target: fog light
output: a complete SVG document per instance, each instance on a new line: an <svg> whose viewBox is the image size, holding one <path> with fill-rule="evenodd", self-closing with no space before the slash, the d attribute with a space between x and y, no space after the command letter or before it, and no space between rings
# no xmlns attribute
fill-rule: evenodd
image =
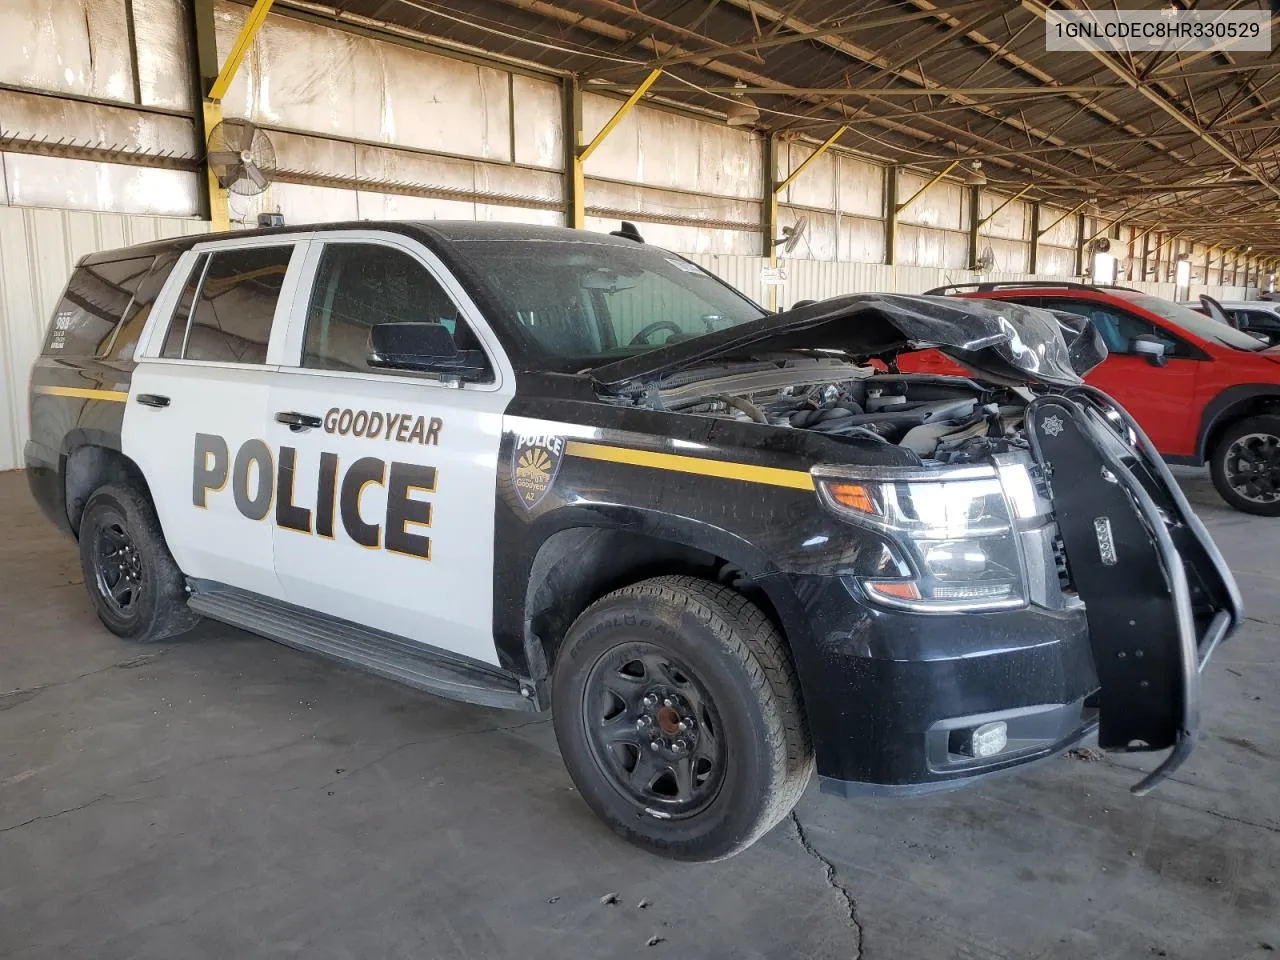
<svg viewBox="0 0 1280 960"><path fill-rule="evenodd" d="M970 752L975 758L984 758L993 756L1004 750L1008 743L1006 722L998 721L985 724L976 728L971 735L969 744Z"/></svg>

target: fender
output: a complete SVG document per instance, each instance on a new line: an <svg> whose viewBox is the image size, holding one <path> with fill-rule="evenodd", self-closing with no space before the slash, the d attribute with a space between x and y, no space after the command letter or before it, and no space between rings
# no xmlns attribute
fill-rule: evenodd
<svg viewBox="0 0 1280 960"><path fill-rule="evenodd" d="M549 673L547 647L557 644L578 613L602 594L645 575L646 567L660 564L669 572L672 552L684 554L691 566L721 561L736 569L763 593L779 618L788 638L804 628L799 604L786 577L762 549L737 534L692 518L648 508L610 504L564 506L542 515L530 528L522 570L508 565L501 578L508 583L528 585L522 596L513 591L495 597L495 633L500 648L514 653L518 646L532 677L541 681ZM622 542L610 534L620 534L629 539L630 550L618 550Z"/></svg>
<svg viewBox="0 0 1280 960"><path fill-rule="evenodd" d="M1197 438L1196 449L1199 463L1203 463L1209 456L1208 442L1217 427L1229 419L1236 408L1247 407L1250 403L1261 400L1271 399L1280 404L1280 384L1252 383L1234 385L1224 389L1214 396L1203 408Z"/></svg>

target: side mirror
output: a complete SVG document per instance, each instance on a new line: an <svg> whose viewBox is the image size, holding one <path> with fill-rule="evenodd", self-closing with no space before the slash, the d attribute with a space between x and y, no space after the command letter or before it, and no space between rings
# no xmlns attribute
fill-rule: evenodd
<svg viewBox="0 0 1280 960"><path fill-rule="evenodd" d="M483 350L458 350L450 331L443 324L426 322L377 323L370 328L368 363L373 367L435 373L462 381L475 381L483 378L488 371Z"/></svg>
<svg viewBox="0 0 1280 960"><path fill-rule="evenodd" d="M1130 343L1130 352L1136 355L1144 356L1153 366L1164 366L1167 362L1166 350L1168 345L1154 335L1146 334L1134 338Z"/></svg>

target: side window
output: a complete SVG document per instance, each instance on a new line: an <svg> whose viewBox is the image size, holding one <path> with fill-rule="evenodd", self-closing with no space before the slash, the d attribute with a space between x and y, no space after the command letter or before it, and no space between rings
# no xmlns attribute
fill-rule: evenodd
<svg viewBox="0 0 1280 960"><path fill-rule="evenodd" d="M1185 349L1179 341L1169 335L1165 330L1146 320L1104 304L1086 300L1056 300L1045 298L1044 307L1083 315L1091 319L1106 345L1110 353L1120 355L1130 353L1130 344L1133 339L1141 335L1156 336L1167 344L1168 354L1174 356L1185 355Z"/></svg>
<svg viewBox="0 0 1280 960"><path fill-rule="evenodd" d="M371 367L368 363L370 328L378 324L417 322L437 323L447 328L459 350L480 350L480 343L461 316L452 299L421 262L401 250L378 244L350 243L328 243L322 252L309 305L301 364L304 368L415 376L413 372Z"/></svg>
<svg viewBox="0 0 1280 960"><path fill-rule="evenodd" d="M127 312L123 321L115 330L114 337L108 348L107 357L119 361L132 360L142 332L150 316L151 310L180 254L171 252L160 255L147 275L142 281Z"/></svg>
<svg viewBox="0 0 1280 960"><path fill-rule="evenodd" d="M58 354L82 357L101 357L106 355L126 314L136 315L135 296L155 261L155 257L143 257L88 265L76 268L56 309L44 348L44 354Z"/></svg>
<svg viewBox="0 0 1280 960"><path fill-rule="evenodd" d="M225 363L261 364L265 362L276 307L293 250L291 245L213 251L198 259L185 286L162 349L162 357Z"/></svg>

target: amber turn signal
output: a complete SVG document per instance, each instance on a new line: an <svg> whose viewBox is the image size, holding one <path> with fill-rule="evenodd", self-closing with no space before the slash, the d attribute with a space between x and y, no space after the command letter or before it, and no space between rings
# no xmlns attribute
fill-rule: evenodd
<svg viewBox="0 0 1280 960"><path fill-rule="evenodd" d="M870 489L865 484L846 482L835 482L826 484L827 491L832 500L843 506L859 512L871 515L878 515L879 511Z"/></svg>

